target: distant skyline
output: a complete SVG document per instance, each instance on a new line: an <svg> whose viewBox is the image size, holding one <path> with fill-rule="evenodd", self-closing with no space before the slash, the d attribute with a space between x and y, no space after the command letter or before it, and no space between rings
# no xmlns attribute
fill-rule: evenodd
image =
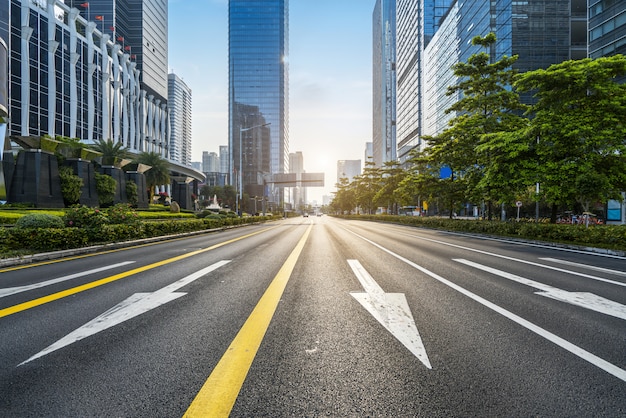
<svg viewBox="0 0 626 418"><path fill-rule="evenodd" d="M289 152L302 151L304 158L304 167L307 172L324 172L326 187L322 188L309 188L308 199L322 203L322 196L333 192L336 181L337 160L363 160L366 142L372 141L372 16L375 0L291 0L289 7L290 16L289 53L290 99L289 113L290 141ZM219 152L219 145L228 145L228 0L193 1L185 0L169 0L169 69L183 79L192 91L193 126L192 161L202 161L202 151Z"/></svg>

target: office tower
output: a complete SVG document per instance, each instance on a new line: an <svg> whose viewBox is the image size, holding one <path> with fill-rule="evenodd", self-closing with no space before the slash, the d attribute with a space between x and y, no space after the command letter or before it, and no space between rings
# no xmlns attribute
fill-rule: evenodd
<svg viewBox="0 0 626 418"><path fill-rule="evenodd" d="M159 105L166 103L168 96L168 0L71 0L64 3L81 10L82 14L90 20L95 21L102 32L109 35L113 41L120 45L123 51L129 54L141 72L140 79L142 89L146 91L148 97L153 96L153 101L159 101Z"/></svg>
<svg viewBox="0 0 626 418"><path fill-rule="evenodd" d="M588 49L590 58L595 58L620 54L626 55L626 1L590 0L588 9L589 23L589 44Z"/></svg>
<svg viewBox="0 0 626 418"><path fill-rule="evenodd" d="M244 192L251 196L267 196L272 202L283 202L283 191L265 183L263 179L273 173L286 173L288 169L288 149L289 141L288 118L288 0L229 0L229 127L230 174L234 176L231 181L240 191L238 179L242 181Z"/></svg>
<svg viewBox="0 0 626 418"><path fill-rule="evenodd" d="M59 0L47 2L45 8L28 1L9 0L9 21L0 23L0 27L8 26L13 42L9 43L9 74L11 118L8 127L8 136L22 136L59 135L81 139L89 143L97 139L110 139L121 142L133 152L152 151L167 157L169 117L165 99L161 105L149 100L140 82L142 75L136 64L120 43L111 38L111 30L99 20L93 21L97 15L76 4L74 8ZM24 56L41 57L40 59L22 60ZM19 41L28 37L29 42ZM2 19L8 17L0 13Z"/></svg>
<svg viewBox="0 0 626 418"><path fill-rule="evenodd" d="M352 182L355 176L361 175L361 160L338 160L337 165L337 183L339 183L341 178L346 178L348 181L348 183Z"/></svg>
<svg viewBox="0 0 626 418"><path fill-rule="evenodd" d="M168 106L170 110L170 138L169 145L170 159L184 165L190 165L191 161L192 145L192 91L182 79L175 74L171 73L168 76Z"/></svg>
<svg viewBox="0 0 626 418"><path fill-rule="evenodd" d="M217 153L211 152L203 151L202 160L202 171L205 173L219 173L219 159Z"/></svg>
<svg viewBox="0 0 626 418"><path fill-rule="evenodd" d="M472 38L494 32L497 37L497 43L489 52L494 62L505 56L519 55L514 68L520 72L542 68L571 59L584 57L584 31L582 27L581 0L530 0L521 2L510 0L449 2L432 0L398 0L397 12L397 126L398 158L404 162L412 149L423 147L422 136L440 134L455 115L445 113L452 103L460 99L461 94L446 96L447 87L459 82L451 69L455 63L466 62L469 57L483 49L471 45ZM521 100L531 104L533 98L526 94Z"/></svg>
<svg viewBox="0 0 626 418"><path fill-rule="evenodd" d="M396 30L396 0L377 0L375 6L373 14L373 161L377 167L382 167L385 162L396 160Z"/></svg>
<svg viewBox="0 0 626 418"><path fill-rule="evenodd" d="M297 180L301 180L302 175L305 171L304 168L303 155L301 151L297 151L297 152L289 154L289 173L295 173ZM304 205L307 203L306 185L303 186L300 182L299 185L292 188L292 199L293 209L297 211L303 210Z"/></svg>
<svg viewBox="0 0 626 418"><path fill-rule="evenodd" d="M365 145L364 157L364 161L368 162L369 161L374 161L373 150L373 142L366 142Z"/></svg>
<svg viewBox="0 0 626 418"><path fill-rule="evenodd" d="M220 168L219 172L227 174L228 173L229 155L229 150L228 146L219 146L219 152Z"/></svg>

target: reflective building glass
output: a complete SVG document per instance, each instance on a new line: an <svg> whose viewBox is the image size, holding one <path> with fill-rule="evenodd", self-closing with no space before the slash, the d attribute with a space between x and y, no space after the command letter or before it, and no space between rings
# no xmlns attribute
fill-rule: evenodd
<svg viewBox="0 0 626 418"><path fill-rule="evenodd" d="M288 173L288 61L288 0L229 0L229 135L230 163L231 184L237 185L237 177L242 178L244 192L252 196L265 196L278 203L283 200L282 189L273 190L263 184L270 173Z"/></svg>

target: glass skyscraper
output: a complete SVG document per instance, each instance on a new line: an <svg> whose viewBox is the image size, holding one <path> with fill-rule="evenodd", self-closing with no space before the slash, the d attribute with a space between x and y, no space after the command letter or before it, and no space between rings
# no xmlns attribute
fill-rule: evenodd
<svg viewBox="0 0 626 418"><path fill-rule="evenodd" d="M271 201L280 202L284 200L282 189L275 189L264 183L270 174L287 173L289 164L288 95L288 0L229 0L229 140L231 184L238 186L238 178L242 180L244 192L251 196L266 196Z"/></svg>
<svg viewBox="0 0 626 418"><path fill-rule="evenodd" d="M382 167L385 162L396 160L396 37L396 0L377 0L373 14L373 149L373 161L377 167Z"/></svg>

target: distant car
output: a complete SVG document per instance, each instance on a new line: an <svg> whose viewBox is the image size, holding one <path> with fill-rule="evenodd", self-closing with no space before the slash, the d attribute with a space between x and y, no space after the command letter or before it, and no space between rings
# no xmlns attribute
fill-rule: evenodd
<svg viewBox="0 0 626 418"><path fill-rule="evenodd" d="M322 215L322 213L317 213L316 215L317 217L321 217Z"/></svg>
<svg viewBox="0 0 626 418"><path fill-rule="evenodd" d="M308 213L304 213L303 216L304 217L309 217Z"/></svg>

